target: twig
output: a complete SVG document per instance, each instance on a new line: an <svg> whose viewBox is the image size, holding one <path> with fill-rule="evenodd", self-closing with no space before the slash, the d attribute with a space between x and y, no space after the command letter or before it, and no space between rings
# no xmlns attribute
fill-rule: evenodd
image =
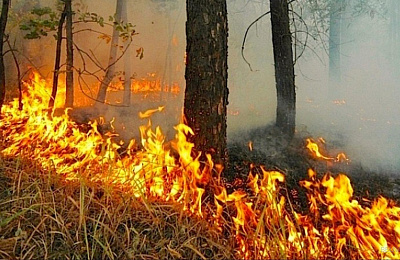
<svg viewBox="0 0 400 260"><path fill-rule="evenodd" d="M79 86L81 91L85 96L93 101L100 103L102 103L109 106L116 107L131 107L127 105L117 105L105 102L104 102L93 97L85 93L85 92L82 87L81 80L87 85L87 84L81 75L81 73L78 77Z"/></svg>
<svg viewBox="0 0 400 260"><path fill-rule="evenodd" d="M252 26L256 23L262 18L271 12L269 11L260 16L250 24L246 30L243 40L242 44L241 53L243 59L249 67L250 71L254 71L253 70L250 63L247 60L244 55L244 51L246 39L249 31Z"/></svg>
<svg viewBox="0 0 400 260"><path fill-rule="evenodd" d="M9 39L9 35L6 35L5 40L8 46L13 58L14 62L16 66L17 72L17 76L19 95L19 103L18 109L21 111L23 107L22 100L22 92L21 77L21 73L19 64L17 58L15 54L15 51L11 46ZM14 42L14 47L15 45L15 40Z"/></svg>

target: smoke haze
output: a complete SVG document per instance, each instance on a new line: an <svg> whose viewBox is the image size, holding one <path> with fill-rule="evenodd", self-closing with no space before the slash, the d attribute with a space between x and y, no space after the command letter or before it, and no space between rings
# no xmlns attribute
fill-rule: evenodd
<svg viewBox="0 0 400 260"><path fill-rule="evenodd" d="M297 132L302 133L306 132L316 137L322 136L329 142L339 142L352 160L372 169L400 170L400 89L398 85L399 63L390 52L389 34L390 20L388 16L381 18L362 15L352 20L345 28L341 45L341 63L342 79L336 92L330 88L327 50L316 43L310 42L305 52L296 64L297 108ZM273 123L275 119L276 97L270 22L270 17L266 16L250 29L244 51L245 56L251 65L252 71L241 56L243 36L250 23L269 10L269 1L228 0L229 37L228 60L228 85L230 90L228 112L228 138L234 138L238 132ZM137 80L155 72L167 85L176 82L182 87L179 97L165 100L166 110L156 121L168 132L178 122L183 101L184 76L185 28L186 13L184 0L168 1L132 1L128 2L128 21L135 25L138 33L133 40L132 52L140 47L144 47L144 56L141 60L133 56L131 60L132 74ZM96 35L85 35L77 36L77 43L96 52L100 61L104 64L108 62L109 46L102 43ZM115 11L115 1L83 1L89 12L94 12L106 18ZM143 122L133 122L137 116L125 115L119 118L126 128L135 128ZM154 108L162 103L133 101L137 110ZM118 113L118 109L109 108L106 120ZM103 28L104 32L111 34L111 28ZM48 62L50 73L53 62ZM133 135L138 134L135 130L128 132ZM117 71L124 68L119 63ZM54 39L48 39L53 47Z"/></svg>

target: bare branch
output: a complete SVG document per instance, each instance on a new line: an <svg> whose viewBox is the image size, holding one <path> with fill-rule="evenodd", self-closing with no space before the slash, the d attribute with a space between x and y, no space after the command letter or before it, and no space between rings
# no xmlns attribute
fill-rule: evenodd
<svg viewBox="0 0 400 260"><path fill-rule="evenodd" d="M15 49L13 49L10 43L9 39L9 35L6 35L5 40L11 52L14 62L16 66L17 72L17 76L19 95L19 104L18 109L21 110L22 110L23 106L22 101L22 93L21 76L21 72L20 68L19 63L15 54ZM15 45L15 40L14 42L14 47Z"/></svg>
<svg viewBox="0 0 400 260"><path fill-rule="evenodd" d="M265 16L271 12L269 11L260 16L250 24L246 30L243 40L242 44L241 53L243 59L249 67L249 68L252 72L253 70L250 63L247 60L244 55L245 41L246 43L247 36L249 31L251 27L255 24L261 19Z"/></svg>

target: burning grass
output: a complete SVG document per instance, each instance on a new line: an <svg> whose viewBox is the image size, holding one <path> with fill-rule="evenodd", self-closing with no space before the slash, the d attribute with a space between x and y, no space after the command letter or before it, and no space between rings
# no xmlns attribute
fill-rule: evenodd
<svg viewBox="0 0 400 260"><path fill-rule="evenodd" d="M178 204L145 201L141 201L119 190L109 188L93 183L88 183L84 181L64 182L58 173L44 170L32 160L17 159L0 161L0 184L3 189L0 195L0 259L175 259L179 258L188 259L233 259L232 249L227 246L227 241L219 236L215 229L210 229L205 221L197 218L189 217Z"/></svg>
<svg viewBox="0 0 400 260"><path fill-rule="evenodd" d="M192 129L182 124L176 127L176 138L168 144L160 128L153 129L150 123L141 127L141 143L130 142L127 149L122 149L122 144L115 141L116 133L99 134L96 122L91 122L85 132L65 114L61 116L53 116L46 108L46 85L37 77L27 87L24 97L24 111L18 111L16 101L4 107L4 114L0 124L2 142L1 151L3 159L1 175L6 192L2 192L0 222L1 234L0 253L6 258L20 258L149 259L169 258L214 259L272 259L293 258L318 259L399 258L400 238L400 208L390 201L382 197L367 202L354 200L353 189L347 176L340 174L333 178L328 174L319 179L313 170L308 170L308 178L299 184L306 190L307 210L298 211L292 201L293 195L285 186L285 175L278 170L267 170L263 167L250 167L248 177L230 189L221 177L222 168L214 163L209 155L207 162L200 162L197 155L192 151L193 144L186 141L186 136L192 134ZM333 163L343 160L343 156L323 156L319 159Z"/></svg>

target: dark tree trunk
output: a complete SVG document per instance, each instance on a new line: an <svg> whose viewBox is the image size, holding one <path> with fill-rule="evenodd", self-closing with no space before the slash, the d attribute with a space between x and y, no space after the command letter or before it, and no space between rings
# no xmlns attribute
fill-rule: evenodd
<svg viewBox="0 0 400 260"><path fill-rule="evenodd" d="M66 33L67 51L67 55L66 64L67 62L66 71L66 94L65 107L73 107L74 97L74 91L73 64L73 44L72 21L72 7L71 0L65 0L66 20Z"/></svg>
<svg viewBox="0 0 400 260"><path fill-rule="evenodd" d="M60 66L61 56L62 39L63 35L63 27L66 15L66 6L65 6L60 18L57 33L56 53L54 70L53 75L52 93L49 102L49 107L51 110L54 106L58 88L58 82Z"/></svg>
<svg viewBox="0 0 400 260"><path fill-rule="evenodd" d="M22 91L21 72L20 67L16 54L15 55L16 50L11 45L8 37L6 40L6 41L11 52L14 62L16 66L17 72L17 81L19 93L18 102L18 109L21 111L23 109L22 96ZM14 47L15 47L15 39L14 41Z"/></svg>
<svg viewBox="0 0 400 260"><path fill-rule="evenodd" d="M131 102L131 75L132 71L131 66L131 61L132 57L131 53L131 49L126 49L129 48L129 41L126 41L124 46L126 50L124 58L124 68L125 72L124 85L123 104L126 106L129 106ZM122 20L126 23L128 22L127 5L128 4L127 0L123 0L123 5L122 10L123 8L122 16Z"/></svg>
<svg viewBox="0 0 400 260"><path fill-rule="evenodd" d="M290 33L288 6L287 0L270 0L270 6L272 30L273 49L275 65L275 75L277 95L277 103L276 126L280 128L283 133L288 135L289 138L293 137L295 129L296 103L295 83L293 57L291 31Z"/></svg>
<svg viewBox="0 0 400 260"><path fill-rule="evenodd" d="M4 59L4 42L5 30L7 22L9 9L10 1L11 0L3 0L2 7L2 9L0 19L0 41L1 39L0 46L0 113L5 99L6 84Z"/></svg>
<svg viewBox="0 0 400 260"><path fill-rule="evenodd" d="M101 103L105 103L106 97L107 89L113 78L115 73L115 65L117 56L119 36L119 31L115 28L117 28L117 24L114 24L112 37L110 51L108 66L106 70L104 78L101 83L100 86L97 96L96 100ZM115 19L115 22L119 24L121 21L121 16L123 4L123 0L117 0Z"/></svg>
<svg viewBox="0 0 400 260"><path fill-rule="evenodd" d="M227 159L226 134L226 123L228 98L227 77L227 42L228 32L226 0L187 0L187 18L186 27L187 45L186 49L187 55L185 76L186 82L186 87L184 103L184 114L188 124L193 130L195 135L189 139L195 144L195 149L203 153L210 153L215 161L226 165Z"/></svg>
<svg viewBox="0 0 400 260"><path fill-rule="evenodd" d="M337 94L341 81L341 47L340 49L341 44L342 24L343 0L336 0L331 2L330 10L329 31L329 77L331 90L332 94Z"/></svg>

